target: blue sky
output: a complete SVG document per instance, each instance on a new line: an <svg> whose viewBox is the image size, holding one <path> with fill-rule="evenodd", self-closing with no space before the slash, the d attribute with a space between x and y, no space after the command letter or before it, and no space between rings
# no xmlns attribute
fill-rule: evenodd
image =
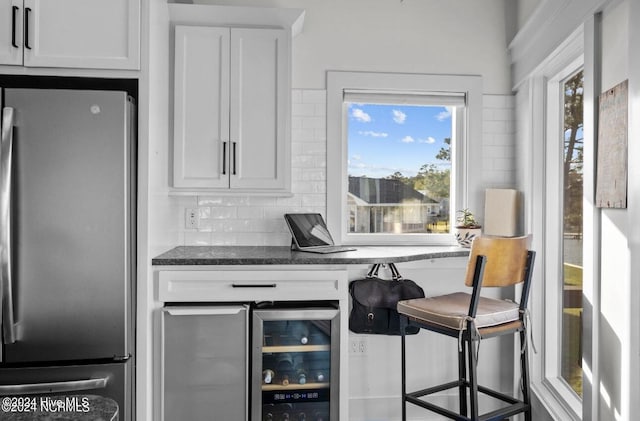
<svg viewBox="0 0 640 421"><path fill-rule="evenodd" d="M444 139L451 136L451 115L448 107L363 104L350 103L348 107L348 173L353 176L367 176L371 178L384 178L398 171L407 176L414 176L424 164L434 163L442 166L443 162L434 157L444 145Z"/></svg>

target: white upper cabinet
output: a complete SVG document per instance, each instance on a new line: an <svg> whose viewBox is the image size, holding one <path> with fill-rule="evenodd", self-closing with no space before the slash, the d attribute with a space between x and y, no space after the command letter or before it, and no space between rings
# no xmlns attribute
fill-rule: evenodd
<svg viewBox="0 0 640 421"><path fill-rule="evenodd" d="M22 65L23 38L23 0L0 0L0 64Z"/></svg>
<svg viewBox="0 0 640 421"><path fill-rule="evenodd" d="M269 194L290 194L291 174L290 132L291 72L291 27L272 27L266 23L258 27L259 22L252 21L243 28L233 19L225 25L208 25L203 15L212 10L218 12L231 10L244 12L248 8L212 8L199 6L173 5L180 16L175 23L174 64L174 89L173 186L178 191L182 190ZM185 18L186 10L201 12L192 14L200 17Z"/></svg>
<svg viewBox="0 0 640 421"><path fill-rule="evenodd" d="M0 28L5 28L0 35L0 64L19 65L34 67L91 68L100 69L140 69L140 0L0 0Z"/></svg>

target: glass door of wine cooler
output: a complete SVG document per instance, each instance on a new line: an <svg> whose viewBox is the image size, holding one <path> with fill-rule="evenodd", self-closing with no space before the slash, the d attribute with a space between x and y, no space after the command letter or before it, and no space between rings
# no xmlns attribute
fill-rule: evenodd
<svg viewBox="0 0 640 421"><path fill-rule="evenodd" d="M253 338L252 421L325 421L338 419L339 403L339 311L333 308L270 308L253 311Z"/></svg>

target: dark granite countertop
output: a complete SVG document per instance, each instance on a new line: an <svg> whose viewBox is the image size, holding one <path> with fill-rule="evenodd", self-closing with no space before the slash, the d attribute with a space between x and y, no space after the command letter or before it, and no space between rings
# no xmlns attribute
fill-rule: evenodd
<svg viewBox="0 0 640 421"><path fill-rule="evenodd" d="M453 246L356 246L358 250L345 252L328 254L321 254L293 251L287 246L178 246L152 259L152 265L156 266L169 265L261 265L334 264L348 264L397 263L438 258L455 257L464 257L469 255L469 249Z"/></svg>

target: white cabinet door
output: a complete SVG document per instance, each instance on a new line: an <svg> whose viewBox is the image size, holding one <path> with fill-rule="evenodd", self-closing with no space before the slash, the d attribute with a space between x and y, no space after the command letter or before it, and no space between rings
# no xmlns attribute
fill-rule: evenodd
<svg viewBox="0 0 640 421"><path fill-rule="evenodd" d="M0 64L17 65L21 65L23 57L22 39L23 17L23 4L22 0L0 0Z"/></svg>
<svg viewBox="0 0 640 421"><path fill-rule="evenodd" d="M230 104L232 155L233 168L230 182L231 188L250 189L286 189L289 177L287 163L290 159L288 134L286 129L289 116L289 98L290 94L288 61L289 39L285 30L275 29L256 29L235 28L231 30L231 95Z"/></svg>
<svg viewBox="0 0 640 421"><path fill-rule="evenodd" d="M24 0L24 66L40 67L99 68L106 69L139 69L140 45L140 0Z"/></svg>
<svg viewBox="0 0 640 421"><path fill-rule="evenodd" d="M290 117L290 39L286 30L277 29L219 28L215 27L175 25L174 107L174 133L173 186L179 188L233 190L247 192L286 192L290 185L290 143L288 130Z"/></svg>
<svg viewBox="0 0 640 421"><path fill-rule="evenodd" d="M230 148L229 141L229 43L230 33L228 28L199 27L195 26L176 26L175 31L174 118L174 187L203 188L229 188L228 161Z"/></svg>

